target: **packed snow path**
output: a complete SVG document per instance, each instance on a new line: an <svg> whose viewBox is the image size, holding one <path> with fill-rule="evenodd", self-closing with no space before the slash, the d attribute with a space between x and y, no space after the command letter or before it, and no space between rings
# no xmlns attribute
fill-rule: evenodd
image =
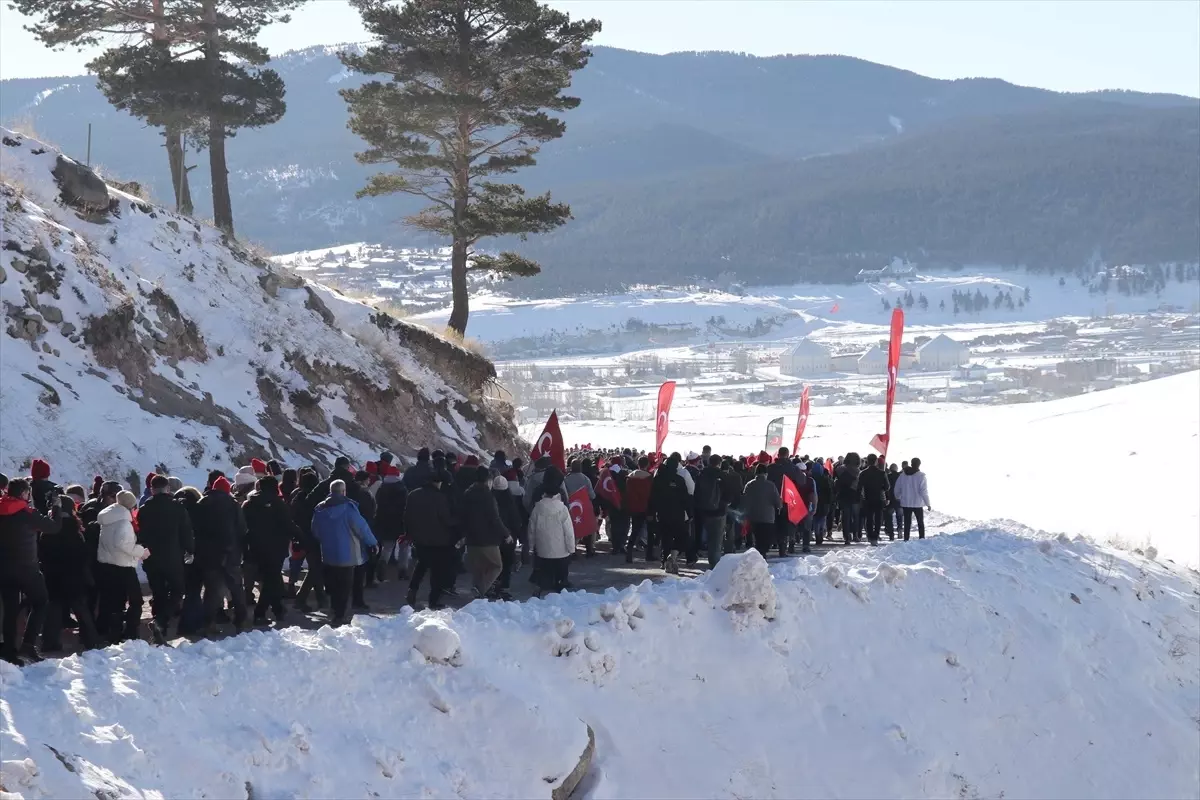
<svg viewBox="0 0 1200 800"><path fill-rule="evenodd" d="M841 551L767 565L754 553L729 557L703 578L513 603L474 603L454 613L361 617L340 630L256 632L226 640L155 649L139 642L27 668L0 667L0 785L22 797L330 797L547 797L586 744L586 722L596 733L596 757L579 793L596 800L617 797L1196 797L1200 781L1200 586L1197 574L1146 558L1000 523L920 541Z"/></svg>

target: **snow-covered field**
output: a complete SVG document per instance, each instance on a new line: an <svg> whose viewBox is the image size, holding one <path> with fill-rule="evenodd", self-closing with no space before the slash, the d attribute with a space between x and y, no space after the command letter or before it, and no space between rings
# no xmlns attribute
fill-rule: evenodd
<svg viewBox="0 0 1200 800"><path fill-rule="evenodd" d="M1040 403L979 407L960 404L896 403L890 461L920 457L928 474L933 508L972 519L1011 519L1044 530L1088 535L1099 541L1117 540L1133 547L1151 541L1164 556L1190 566L1200 565L1200 456L1200 372L1190 372L1141 384ZM681 384L677 390L665 450L698 451L707 443L718 453L749 454L761 450L768 421L782 415L786 421L784 439L790 446L797 409L718 402L696 398L697 392ZM884 406L813 406L800 450L811 455L834 456L850 451L870 452L869 439L884 428ZM653 410L640 419L615 422L564 422L566 443L653 449ZM540 423L522 428L527 440L540 431Z"/></svg>
<svg viewBox="0 0 1200 800"><path fill-rule="evenodd" d="M1190 798L1200 794L1200 593L1195 573L1065 536L1037 535L1010 523L983 526L953 526L960 534L776 563L770 576L758 554L728 557L709 576L599 595L579 593L520 604L475 602L458 612L357 620L342 630L255 632L220 642L156 649L140 642L17 670L0 664L0 783L9 798L143 797L548 797L585 747L587 724L595 733L595 756L577 798L1007 797Z"/></svg>

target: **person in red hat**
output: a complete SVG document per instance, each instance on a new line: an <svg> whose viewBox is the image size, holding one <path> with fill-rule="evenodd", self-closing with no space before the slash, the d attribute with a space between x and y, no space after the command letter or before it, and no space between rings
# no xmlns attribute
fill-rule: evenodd
<svg viewBox="0 0 1200 800"><path fill-rule="evenodd" d="M195 544L194 562L203 574L204 596L204 624L210 634L214 632L217 613L221 608L225 591L229 594L234 610L234 628L242 628L248 616L241 570L242 560L242 546L246 536L246 524L238 503L231 494L232 488L227 478L217 475L197 506L197 524L194 532Z"/></svg>
<svg viewBox="0 0 1200 800"><path fill-rule="evenodd" d="M53 505L53 501L59 493L59 487L50 480L51 469L49 463L41 459L34 459L31 466L31 476L30 489L32 493L33 503L38 512L44 515L48 514Z"/></svg>

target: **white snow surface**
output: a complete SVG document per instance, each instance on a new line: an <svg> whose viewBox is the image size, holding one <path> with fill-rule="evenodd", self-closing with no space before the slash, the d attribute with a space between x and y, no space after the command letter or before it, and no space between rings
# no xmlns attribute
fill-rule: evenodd
<svg viewBox="0 0 1200 800"><path fill-rule="evenodd" d="M172 337L150 295L159 289L171 298L203 340L208 359L183 358L174 363L151 354L153 372L191 395L227 409L261 437L264 458L272 453L260 415L279 410L323 452L343 452L360 463L379 450L343 431L335 419L354 420L355 412L335 390L313 388L290 364L294 355L355 370L375 386L387 387L397 372L412 382L430 404L462 396L409 351L370 323L371 307L311 281L300 281L270 297L259 283L268 270L215 229L108 187L120 210L92 223L59 201L59 189L51 174L58 152L37 141L0 128L15 145L0 145L5 209L0 221L3 327L34 298L49 329L34 345L0 331L0 420L0 469L10 472L33 457L48 459L58 480L89 481L94 474L123 478L132 467L140 474L161 463L186 482L201 480L209 467L229 468L221 428L144 409L133 400L142 390L127 385L119 371L99 366L92 348L82 337L89 319L131 302L138 316L132 327L145 340ZM35 247L44 248L62 281L54 291L43 291L13 263ZM287 393L304 389L318 395L329 433L311 430L297 420ZM268 409L257 388L260 375L268 376L284 393L283 409ZM458 445L475 443L477 431L443 420L445 434ZM311 290L334 316L331 325L307 307ZM53 387L61 401L57 406L38 401L47 390L33 378ZM280 459L295 464L301 457L281 447ZM63 323L51 322L47 306L60 311ZM440 430L428 434L439 442Z"/></svg>
<svg viewBox="0 0 1200 800"><path fill-rule="evenodd" d="M1194 567L1200 564L1200 378L1200 372L1189 372L1139 384L1050 401L1004 406L896 402L889 462L921 457L933 507L959 517L1012 519L1031 526L1141 547L1152 541L1161 556ZM784 440L790 447L797 409L712 401L682 384L677 388L665 450L685 452L711 445L715 452L742 455L760 452L768 421L785 416ZM884 406L812 406L800 453L830 458L851 451L867 454L872 436L884 430ZM589 443L596 447L654 447L653 410L649 409L643 421L563 422L563 433L568 445ZM521 429L527 440L540 431L540 423Z"/></svg>
<svg viewBox="0 0 1200 800"><path fill-rule="evenodd" d="M776 563L764 587L758 555L727 556L714 575L593 595L581 592L522 603L472 603L459 612L357 619L340 630L261 632L171 649L132 643L19 669L0 664L0 785L24 798L161 797L543 797L573 766L586 741L585 722L596 732L595 758L577 796L594 800L631 797L730 798L859 797L1196 798L1200 781L1200 590L1195 573L1077 539L1034 533L1008 522L977 526L954 523L958 534ZM432 619L458 636L461 649L450 664L429 662L412 648ZM750 598L766 587L775 595L774 610L721 602L731 591Z"/></svg>

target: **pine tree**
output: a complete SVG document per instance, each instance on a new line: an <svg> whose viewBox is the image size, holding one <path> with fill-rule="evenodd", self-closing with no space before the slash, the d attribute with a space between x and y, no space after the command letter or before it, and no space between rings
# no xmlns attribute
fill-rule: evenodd
<svg viewBox="0 0 1200 800"><path fill-rule="evenodd" d="M340 58L348 68L366 75L387 75L387 82L375 81L341 92L351 111L350 128L370 145L355 157L363 164L394 164L395 171L374 175L358 196L375 196L399 192L426 198L432 205L407 220L413 226L452 240L452 309L448 327L464 335L469 317L467 270L490 271L505 277L534 275L541 270L536 263L509 251L493 257L472 249L484 237L548 232L570 219L569 205L551 202L550 193L528 198L520 185L489 180L534 164L540 145L564 135L565 122L549 114L577 108L580 99L561 93L570 85L572 72L585 66L591 54L586 44L601 27L596 20L571 21L568 15L531 0L412 0L398 7L379 0L352 0L367 28L380 41L360 54L345 52Z"/></svg>
<svg viewBox="0 0 1200 800"><path fill-rule="evenodd" d="M267 24L289 21L288 11L303 4L304 0L177 0L188 7L186 17L192 27L201 31L196 43L200 49L203 67L198 70L201 82L197 88L207 122L204 143L208 146L214 225L232 235L234 230L226 153L226 139L232 137L239 128L264 126L278 121L286 110L283 81L274 70L259 68L269 59L268 52L255 39Z"/></svg>

